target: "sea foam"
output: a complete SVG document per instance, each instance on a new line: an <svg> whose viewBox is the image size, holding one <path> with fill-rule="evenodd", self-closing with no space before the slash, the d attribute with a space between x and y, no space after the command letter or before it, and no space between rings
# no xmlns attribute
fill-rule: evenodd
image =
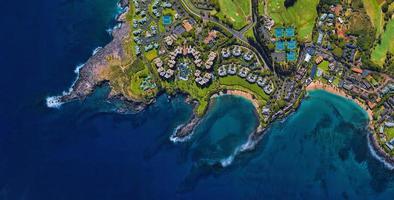
<svg viewBox="0 0 394 200"><path fill-rule="evenodd" d="M186 141L190 140L193 134L194 134L194 130L189 134L185 137L180 138L176 136L176 133L186 124L180 124L182 125L178 125L174 130L169 139L174 143L186 142Z"/></svg>
<svg viewBox="0 0 394 200"><path fill-rule="evenodd" d="M385 159L378 155L378 154L373 146L372 146L369 135L367 135L368 143L368 147L373 157L377 159L379 161L383 163L385 167L391 170L394 170L394 166L390 163L385 160ZM371 134L370 132L369 134Z"/></svg>
<svg viewBox="0 0 394 200"><path fill-rule="evenodd" d="M46 99L46 103L47 107L51 108L55 108L59 109L63 103L61 100L61 96L53 96L51 97L47 97Z"/></svg>
<svg viewBox="0 0 394 200"><path fill-rule="evenodd" d="M65 96L70 94L73 90L73 88L75 84L79 78L80 74L80 69L86 64L80 64L79 66L78 64L74 71L75 74L77 75L75 80L73 82L71 86L68 90L69 91L63 91L61 96L51 96L46 98L46 103L47 107L51 108L55 108L59 109L61 106L61 105L65 103L61 100L62 96Z"/></svg>
<svg viewBox="0 0 394 200"><path fill-rule="evenodd" d="M102 48L103 47L98 46L100 47L95 48L92 53L92 56L99 52Z"/></svg>

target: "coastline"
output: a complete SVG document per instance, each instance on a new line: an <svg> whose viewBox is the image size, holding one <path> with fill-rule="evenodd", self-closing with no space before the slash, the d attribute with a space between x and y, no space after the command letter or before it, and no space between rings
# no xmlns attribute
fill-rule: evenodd
<svg viewBox="0 0 394 200"><path fill-rule="evenodd" d="M352 98L350 95L346 94L343 90L331 85L326 84L319 81L314 81L306 87L306 91L319 90L323 90L330 93L340 96L341 96L356 103L357 104L368 114L369 120L369 127L372 128L373 126L372 122L373 120L373 111L365 104L356 99Z"/></svg>
<svg viewBox="0 0 394 200"><path fill-rule="evenodd" d="M113 29L111 33L113 39L108 44L103 47L97 48L93 51L92 56L84 64L78 65L75 71L76 75L77 75L75 80L68 90L63 92L62 95L47 97L46 102L48 107L56 108L60 108L61 105L68 102L76 100L83 100L93 92L99 86L108 81L107 78L102 76L101 74L105 69L109 68L112 62L117 62L121 63L128 59L129 55L123 48L122 42L130 36L130 25L126 21L126 15L129 10L127 0L120 0L118 4L122 9L123 12L118 14L115 19L118 24ZM110 98L120 95L118 94L113 94L111 90L109 98Z"/></svg>
<svg viewBox="0 0 394 200"><path fill-rule="evenodd" d="M257 99L255 99L251 93L239 90L227 90L226 93L227 95L231 95L238 96L245 98L251 102L254 106L256 109L257 111L259 108L260 107L258 102Z"/></svg>
<svg viewBox="0 0 394 200"><path fill-rule="evenodd" d="M394 169L394 159L390 155L385 152L383 148L379 145L373 124L373 112L372 110L368 108L369 107L358 100L353 98L342 90L334 86L323 83L319 81L315 81L306 87L306 91L321 90L340 96L341 96L347 99L351 100L360 106L368 115L369 119L368 128L370 132L367 137L368 137L368 144L370 148L371 154L384 164L386 167L392 170Z"/></svg>
<svg viewBox="0 0 394 200"><path fill-rule="evenodd" d="M184 124L179 125L174 131L174 133L170 136L170 140L174 142L182 142L186 141L193 135L194 129L198 126L201 121L202 117L198 117L196 113L193 113L193 114L189 120ZM214 94L210 97L212 102L213 98L224 95L229 95L238 96L244 98L252 103L257 112L260 106L259 105L258 101L253 96L253 95L248 92L243 91L239 90L226 90L226 92L219 92L215 94ZM255 135L256 133L260 133L264 131L264 130L259 124L259 128L258 128L250 135ZM207 110L211 109L212 104L210 101ZM196 107L198 102L194 102L194 107Z"/></svg>
<svg viewBox="0 0 394 200"><path fill-rule="evenodd" d="M69 90L60 96L48 97L47 102L48 107L60 108L63 103L75 100L82 100L93 92L96 88L104 83L109 82L108 78L100 75L103 70L108 68L111 64L108 58L113 59L120 63L128 59L128 55L123 48L122 43L130 34L130 27L125 18L128 11L128 0L122 0L118 3L125 11L119 14L116 19L119 23L111 33L113 37L112 41L102 48L98 48L93 51L92 57L88 59L86 63L78 66L76 70L77 78ZM380 157L394 166L394 158L391 158L378 143L377 136L374 132L373 121L373 111L365 104L345 93L343 90L331 85L323 83L319 81L315 81L306 87L306 91L319 90L324 90L351 100L359 105L368 114L369 122L369 128L371 132L371 143L377 153ZM184 124L178 126L169 139L175 142L180 142L185 141L193 135L194 128L199 124L202 118L193 113L189 121ZM127 102L129 107L137 111L141 111L154 101L148 102L136 102L119 93L114 93L112 89L107 99L119 99ZM217 95L231 95L243 97L251 102L257 111L262 107L252 93L239 90L226 90L226 92L221 92ZM250 135L254 138L265 134L265 128L259 127L254 133ZM211 107L209 105L207 110Z"/></svg>

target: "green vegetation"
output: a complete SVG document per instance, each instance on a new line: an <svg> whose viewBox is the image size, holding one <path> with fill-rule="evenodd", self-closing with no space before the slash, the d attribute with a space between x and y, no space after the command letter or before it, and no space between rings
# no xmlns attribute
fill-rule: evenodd
<svg viewBox="0 0 394 200"><path fill-rule="evenodd" d="M384 64L386 57L387 52L389 52L394 53L394 20L391 20L387 23L385 32L382 35L381 39L380 44L378 44L372 52L371 56L371 60L375 63L381 66Z"/></svg>
<svg viewBox="0 0 394 200"><path fill-rule="evenodd" d="M251 28L245 32L244 35L247 39L250 39L255 40L253 29L254 28Z"/></svg>
<svg viewBox="0 0 394 200"><path fill-rule="evenodd" d="M374 0L362 0L364 5L365 10L370 18L373 25L375 27L377 32L375 33L378 35L383 32L384 18L383 13L380 4L378 3L382 1Z"/></svg>
<svg viewBox="0 0 394 200"><path fill-rule="evenodd" d="M162 16L167 15L171 15L172 17L176 17L175 16L177 12L173 9L169 8L165 8L164 10L163 8L162 15Z"/></svg>
<svg viewBox="0 0 394 200"><path fill-rule="evenodd" d="M286 9L284 5L284 0L268 0L268 13L273 19L277 25L282 26L284 25L289 26L296 26L298 34L297 37L300 41L310 41L312 38L312 32L315 24L315 20L317 16L317 12L316 8L320 0L299 0L292 6Z"/></svg>
<svg viewBox="0 0 394 200"><path fill-rule="evenodd" d="M135 101L139 101L143 102L147 101L155 96L158 92L157 88L147 91L142 90L140 86L146 77L151 76L149 69L146 65L142 60L138 59L132 62L132 64L123 65L120 63L114 63L108 68L100 73L100 76L105 78L106 80L110 80L112 92L115 94L122 94L126 97Z"/></svg>
<svg viewBox="0 0 394 200"><path fill-rule="evenodd" d="M325 60L318 65L318 66L324 73L328 74L329 72L329 62Z"/></svg>
<svg viewBox="0 0 394 200"><path fill-rule="evenodd" d="M219 87L218 83L216 82L213 83L207 87L202 88L196 84L194 80L182 81L184 80L176 80L171 82L163 81L161 83L163 88L168 92L173 94L177 91L181 91L182 93L186 93L190 95L191 98L199 102L199 104L195 111L198 116L202 116L205 112L208 106L210 97L212 94L218 91Z"/></svg>
<svg viewBox="0 0 394 200"><path fill-rule="evenodd" d="M145 57L149 60L147 61L151 61L158 56L158 54L157 50L153 49L147 52L145 52Z"/></svg>
<svg viewBox="0 0 394 200"><path fill-rule="evenodd" d="M372 48L375 41L376 33L376 31L368 17L366 13L364 12L353 12L350 16L349 23L350 21L349 32L349 33L354 35L357 36L357 45L363 49L363 53L365 55L364 53L369 53L371 48Z"/></svg>
<svg viewBox="0 0 394 200"><path fill-rule="evenodd" d="M189 80L185 81L181 80L176 80L171 82L163 81L161 83L162 87L169 93L174 93L178 91L189 94L191 98L199 102L199 104L195 111L198 116L202 116L205 112L208 106L211 95L225 89L238 90L248 92L255 95L256 99L264 106L269 98L269 96L256 84L250 84L245 80L237 76L227 76L215 81L207 87L201 87L196 84L194 80Z"/></svg>
<svg viewBox="0 0 394 200"><path fill-rule="evenodd" d="M250 91L254 94L258 96L255 97L260 101L265 103L269 98L269 96L268 95L264 93L263 89L256 84L251 84L245 80L237 76L228 76L219 79L219 82L221 86L227 86L226 90L227 89L235 89L245 91Z"/></svg>
<svg viewBox="0 0 394 200"><path fill-rule="evenodd" d="M218 18L228 24L233 26L235 29L239 30L243 28L243 27L247 25L251 18L251 0L218 0L219 2L219 7L220 9L213 12L213 15L217 16Z"/></svg>
<svg viewBox="0 0 394 200"><path fill-rule="evenodd" d="M384 131L387 137L387 138L389 141L394 138L394 127L390 127L392 128L385 128L385 131Z"/></svg>
<svg viewBox="0 0 394 200"><path fill-rule="evenodd" d="M150 76L150 72L149 71L146 67L142 70L132 74L131 75L130 91L133 96L138 97L151 96L152 98L154 93L153 93L145 91L140 87L146 77Z"/></svg>

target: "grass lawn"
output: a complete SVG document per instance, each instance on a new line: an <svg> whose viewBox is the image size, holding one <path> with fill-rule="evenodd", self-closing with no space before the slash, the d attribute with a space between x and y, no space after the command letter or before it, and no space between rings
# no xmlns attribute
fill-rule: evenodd
<svg viewBox="0 0 394 200"><path fill-rule="evenodd" d="M372 52L371 56L371 60L377 64L381 65L382 66L383 65L386 58L386 54L389 50L392 53L394 53L394 20L390 20L387 24L386 26L386 30L382 35L381 44L375 47L375 48Z"/></svg>
<svg viewBox="0 0 394 200"><path fill-rule="evenodd" d="M202 88L197 85L193 79L186 80L188 81L178 80L169 82L165 81L162 81L162 87L164 88L171 93L176 91L173 90L179 90L190 95L191 98L196 100L200 103L199 104L195 111L198 116L202 116L205 112L208 106L209 102L210 96L217 91L218 91L218 82L214 82L210 85L207 87Z"/></svg>
<svg viewBox="0 0 394 200"><path fill-rule="evenodd" d="M251 0L218 0L220 7L220 11L215 15L224 21L227 21L231 23L235 29L239 30L241 29L248 24L248 18L251 17Z"/></svg>
<svg viewBox="0 0 394 200"><path fill-rule="evenodd" d="M272 17L276 24L280 26L283 25L288 25L295 26L297 30L297 38L301 41L311 41L313 28L317 17L317 12L316 8L320 0L298 0L293 6L286 9L284 6L284 0L268 0L268 14Z"/></svg>
<svg viewBox="0 0 394 200"><path fill-rule="evenodd" d="M330 73L329 72L329 62L328 61L324 61L322 62L317 66L326 74Z"/></svg>
<svg viewBox="0 0 394 200"><path fill-rule="evenodd" d="M244 35L246 38L251 38L255 40L254 33L253 32L253 28L251 28L245 32Z"/></svg>
<svg viewBox="0 0 394 200"><path fill-rule="evenodd" d="M385 128L385 131L384 131L387 137L388 141L389 141L394 138L394 128L393 127L391 128Z"/></svg>
<svg viewBox="0 0 394 200"><path fill-rule="evenodd" d="M225 88L231 89L235 89L245 91L249 91L253 93L259 101L264 103L264 105L269 98L269 96L268 95L264 93L263 89L256 84L251 84L245 80L237 76L229 76L218 79L221 86L225 86Z"/></svg>
<svg viewBox="0 0 394 200"><path fill-rule="evenodd" d="M379 35L383 30L384 18L383 13L379 4L378 0L362 0L364 5L364 7L368 15L371 19L372 23L376 29L377 31L377 35Z"/></svg>
<svg viewBox="0 0 394 200"><path fill-rule="evenodd" d="M190 95L191 98L197 100L199 104L195 111L198 116L202 116L205 112L208 107L211 95L223 89L228 89L239 90L253 93L258 100L262 104L260 105L265 105L269 97L257 84L251 84L237 76L228 76L215 81L207 87L202 88L196 84L194 80L192 79L185 81L181 80L171 81L172 82L162 81L161 83L162 87L166 89L170 93L176 92L174 90L179 90Z"/></svg>
<svg viewBox="0 0 394 200"><path fill-rule="evenodd" d="M153 49L147 52L145 52L145 57L150 61L151 61L158 56L158 53L156 49Z"/></svg>

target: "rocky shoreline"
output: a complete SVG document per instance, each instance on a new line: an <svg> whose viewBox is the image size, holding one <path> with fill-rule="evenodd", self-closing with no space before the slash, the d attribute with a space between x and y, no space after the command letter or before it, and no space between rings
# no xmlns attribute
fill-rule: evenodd
<svg viewBox="0 0 394 200"><path fill-rule="evenodd" d="M130 36L131 32L131 28L125 17L128 11L129 0L120 0L118 4L125 11L116 18L120 25L113 29L112 34L113 40L88 59L84 66L78 69L78 75L77 79L68 92L66 92L61 96L52 98L51 101L55 104L61 104L75 100L83 100L93 92L97 88L110 81L106 77L100 76L100 73L111 66L110 60L115 60L120 62L130 59L124 49L124 40ZM171 137L171 140L176 141L184 141L188 139L201 121L202 118L193 113L188 122L178 127ZM131 109L136 112L144 110L147 106L155 101L155 98L148 102L137 102L129 99L121 94L111 92L107 99L117 99L123 101L128 109ZM370 134L368 136L374 150L382 159L394 167L394 158L387 154L378 143L372 129ZM254 147L265 134L267 129L260 125L250 136L249 141ZM253 102L257 110L258 108L252 98L251 98L242 93L240 96L244 96ZM297 109L292 109L291 111L279 118L285 117ZM235 93L231 95L238 95Z"/></svg>
<svg viewBox="0 0 394 200"><path fill-rule="evenodd" d="M383 150L376 139L376 134L374 134L374 130L370 129L369 128L370 132L368 135L368 141L372 146L373 149L371 150L374 151L376 153L379 158L383 160L383 162L387 162L384 164L387 164L392 168L394 169L394 158L392 157Z"/></svg>
<svg viewBox="0 0 394 200"><path fill-rule="evenodd" d="M95 54L91 57L88 60L79 70L77 79L70 89L70 91L59 97L58 101L61 103L64 103L75 100L82 100L88 96L99 86L104 82L109 81L104 78L100 76L100 72L104 69L110 67L109 58L119 60L121 61L127 59L126 53L124 51L123 44L123 40L129 37L131 31L130 26L125 20L124 16L127 12L128 0L122 0L118 3L127 11L119 15L117 21L121 24L115 28L112 32L113 40Z"/></svg>

